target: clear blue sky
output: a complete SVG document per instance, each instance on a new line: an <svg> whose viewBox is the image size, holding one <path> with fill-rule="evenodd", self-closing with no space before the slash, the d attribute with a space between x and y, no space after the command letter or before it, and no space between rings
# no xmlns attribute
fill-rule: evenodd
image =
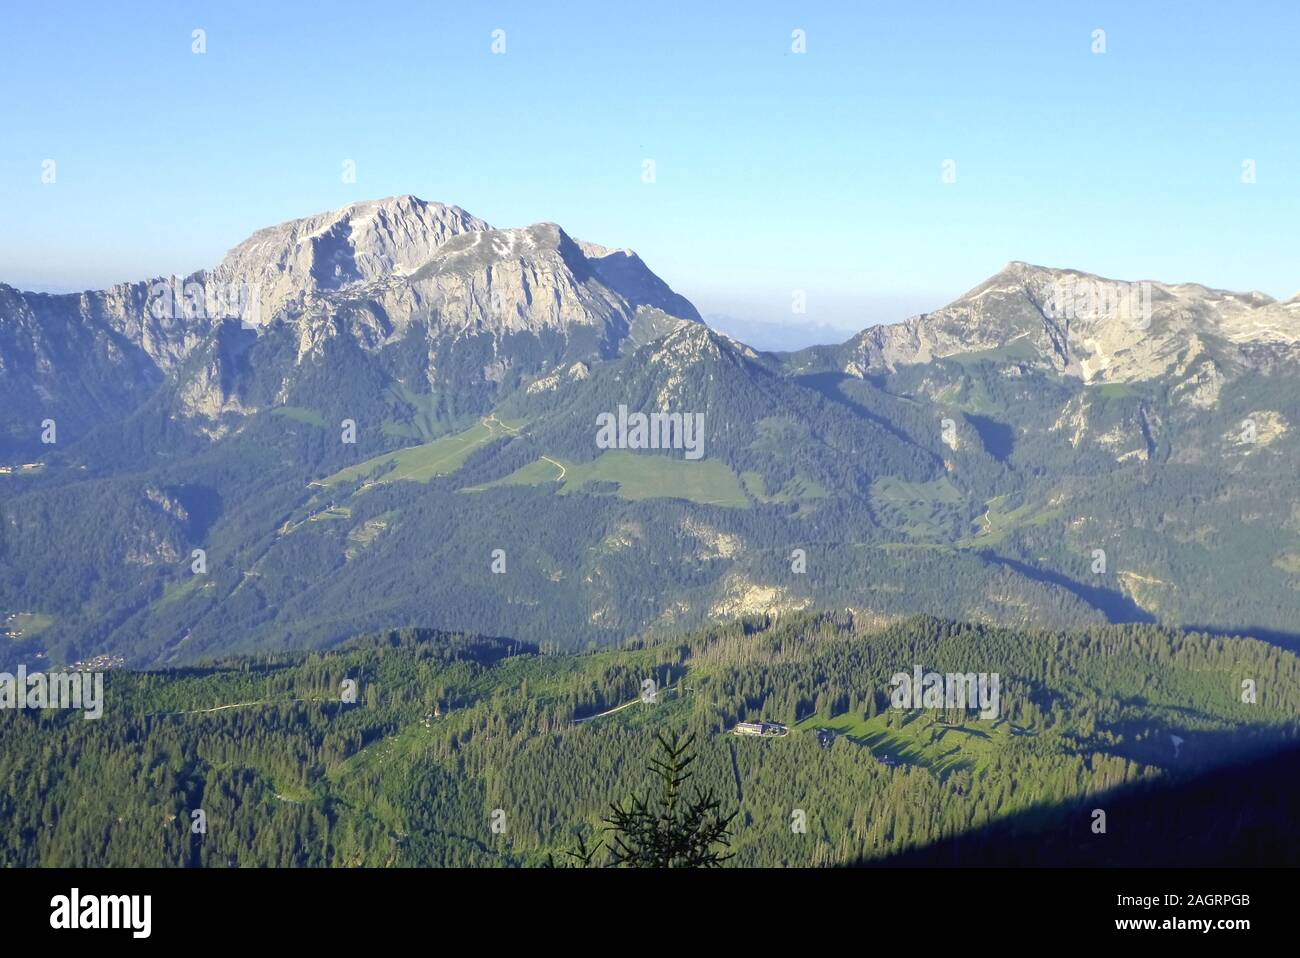
<svg viewBox="0 0 1300 958"><path fill-rule="evenodd" d="M1296 47L1300 13L1295 2L950 3L608 2L401 4L329 1L290 3L9 4L0 37L0 281L28 289L70 290L207 267L258 226L398 192L456 204L502 227L551 219L585 240L638 249L652 268L706 311L790 321L791 289L807 290L807 320L855 328L942 304L1014 259L1079 268L1123 279L1189 280L1289 297L1300 289L1300 91ZM791 30L806 30L807 54L791 53ZM207 53L190 52L194 28L206 29ZM340 182L343 160L356 160L357 183ZM506 54L491 53L492 32L506 30ZM956 160L957 183L940 182L945 159ZM1257 183L1241 183L1244 159L1256 161ZM57 163L54 185L40 183L45 159ZM656 161L657 183L642 183L644 159ZM1106 53L1090 51L1097 28L1106 30Z"/></svg>

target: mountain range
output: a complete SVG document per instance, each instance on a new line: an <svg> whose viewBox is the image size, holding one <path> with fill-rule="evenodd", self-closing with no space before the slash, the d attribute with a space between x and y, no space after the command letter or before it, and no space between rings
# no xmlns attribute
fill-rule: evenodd
<svg viewBox="0 0 1300 958"><path fill-rule="evenodd" d="M329 646L357 633L410 626L506 636L560 649L595 647L729 619L831 609L879 625L917 612L1004 626L1076 627L1131 621L1258 636L1294 648L1300 603L1300 510L1294 505L1300 301L1154 281L1123 282L1015 261L946 307L898 323L868 328L841 345L770 354L717 332L634 253L575 239L554 223L499 230L459 208L399 195L257 231L212 270L70 295L31 294L0 284L0 607L7 662L118 660L142 666L191 662L221 654ZM598 448L596 418L620 409L704 415L703 458L693 462L674 449Z"/></svg>

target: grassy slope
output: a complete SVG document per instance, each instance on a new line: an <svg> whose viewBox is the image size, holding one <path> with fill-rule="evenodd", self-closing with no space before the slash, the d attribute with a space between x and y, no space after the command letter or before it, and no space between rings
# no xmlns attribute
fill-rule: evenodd
<svg viewBox="0 0 1300 958"><path fill-rule="evenodd" d="M521 422L503 422L491 416L458 434L383 454L339 471L320 481L320 485L330 487L370 477L382 471L373 481L378 484L403 480L427 482L436 477L454 473L477 447L504 435L517 432Z"/></svg>
<svg viewBox="0 0 1300 958"><path fill-rule="evenodd" d="M8 627L18 633L17 638L23 639L36 636L51 626L54 622L54 617L43 613L31 612L14 614L8 624Z"/></svg>
<svg viewBox="0 0 1300 958"><path fill-rule="evenodd" d="M658 455L638 454L622 450L610 450L585 464L550 458L541 459L518 470L503 479L465 491L475 491L497 485L541 485L560 482L559 494L571 494L594 482L611 482L618 484L618 494L625 499L677 498L705 504L748 509L750 502L735 474L725 465L715 460L690 461Z"/></svg>

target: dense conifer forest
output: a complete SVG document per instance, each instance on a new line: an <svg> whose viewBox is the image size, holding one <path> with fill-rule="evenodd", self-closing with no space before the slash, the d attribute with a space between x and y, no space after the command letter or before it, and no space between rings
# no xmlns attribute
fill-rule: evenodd
<svg viewBox="0 0 1300 958"><path fill-rule="evenodd" d="M1223 854L1235 830L1198 822L1205 805L1168 798L1235 762L1237 783L1267 773L1273 794L1293 794L1296 764L1282 759L1300 734L1300 662L1294 654L1252 639L1227 639L1145 625L1103 626L1075 632L1003 629L921 617L875 627L844 613L744 619L671 639L561 656L515 640L407 629L363 636L331 652L262 654L160 672L111 671L106 680L104 718L89 721L76 711L5 711L0 726L0 865L146 866L537 866L583 842L595 845L609 808L646 789L656 733L694 735L696 782L714 791L732 822L728 865L842 865L948 854L943 843L962 833L974 835L959 863L1002 862L1026 842L1055 849L1064 861L1123 856L1116 835L1180 833L1191 852ZM916 667L940 673L988 673L1000 676L1000 715L990 720L973 708L892 708L891 678ZM1294 853L1297 830L1282 804L1272 802L1250 826L1271 836L1276 855ZM732 735L738 721L780 723L789 734L767 737ZM1164 800L1133 800L1133 788L1162 787ZM1093 831L1097 808L1109 811L1106 833Z"/></svg>

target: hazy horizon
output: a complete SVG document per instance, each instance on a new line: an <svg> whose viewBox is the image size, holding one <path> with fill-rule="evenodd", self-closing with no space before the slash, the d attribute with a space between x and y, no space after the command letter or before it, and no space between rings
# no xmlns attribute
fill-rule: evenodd
<svg viewBox="0 0 1300 958"><path fill-rule="evenodd" d="M484 12L393 5L372 13L329 2L312 18L253 4L213 10L84 10L73 23L52 9L22 8L0 41L0 75L10 90L41 88L7 103L7 149L0 159L0 282L32 291L69 292L208 268L256 229L370 198L406 193L457 205L503 228L551 220L586 241L636 249L652 269L704 310L753 320L855 329L944 304L1015 259L1118 278L1189 282L1289 299L1300 287L1292 251L1300 197L1290 187L1300 166L1287 46L1296 15L1284 7L1249 18L1226 18L1211 4L1095 5L1084 11L1016 4L991 14L946 4L926 14L831 4L810 13L765 3L738 10L618 10L581 2L554 13L509 3ZM805 314L789 309L796 289L807 299ZM413 27L394 35L394 19Z"/></svg>

